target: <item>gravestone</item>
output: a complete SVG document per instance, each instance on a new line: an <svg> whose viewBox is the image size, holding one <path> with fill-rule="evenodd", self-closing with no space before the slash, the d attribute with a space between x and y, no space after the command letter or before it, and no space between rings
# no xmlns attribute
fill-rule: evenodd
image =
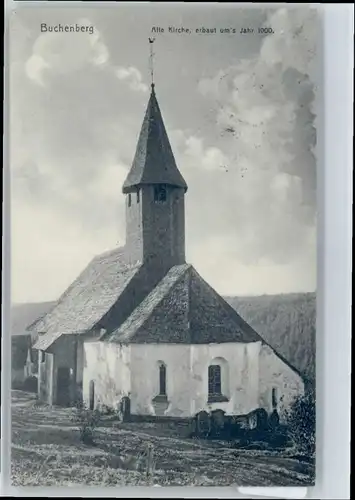
<svg viewBox="0 0 355 500"><path fill-rule="evenodd" d="M242 432L241 419L237 417L239 416L230 416L225 424L225 428L227 424L229 437L234 438L240 435L243 431Z"/></svg>
<svg viewBox="0 0 355 500"><path fill-rule="evenodd" d="M198 413L197 414L195 418L196 420L196 435L199 437L207 437L209 434L211 429L210 422L210 418L207 412L203 411L202 411Z"/></svg>
<svg viewBox="0 0 355 500"><path fill-rule="evenodd" d="M252 411L248 416L248 430L253 430L257 428L257 416L255 411Z"/></svg>
<svg viewBox="0 0 355 500"><path fill-rule="evenodd" d="M256 430L263 431L267 430L268 426L268 415L265 409L261 408L253 411L249 413L248 417L249 429L252 430Z"/></svg>
<svg viewBox="0 0 355 500"><path fill-rule="evenodd" d="M130 405L130 399L128 396L124 396L121 400L120 406L120 410L123 422L127 422L130 421L131 414Z"/></svg>
<svg viewBox="0 0 355 500"><path fill-rule="evenodd" d="M268 428L268 415L265 409L263 408L261 408L257 410L257 426L258 430L262 431L266 431Z"/></svg>
<svg viewBox="0 0 355 500"><path fill-rule="evenodd" d="M278 429L280 420L279 417L277 410L273 410L269 418L269 427L271 431L274 431Z"/></svg>
<svg viewBox="0 0 355 500"><path fill-rule="evenodd" d="M213 435L217 437L219 437L223 434L224 430L225 422L225 413L223 410L217 409L211 412L211 430Z"/></svg>

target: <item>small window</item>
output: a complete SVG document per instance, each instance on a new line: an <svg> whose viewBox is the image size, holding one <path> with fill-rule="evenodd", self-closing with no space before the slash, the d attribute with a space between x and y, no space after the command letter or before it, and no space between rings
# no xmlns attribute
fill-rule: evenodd
<svg viewBox="0 0 355 500"><path fill-rule="evenodd" d="M277 396L277 388L272 388L272 406L274 410L276 408L278 403Z"/></svg>
<svg viewBox="0 0 355 500"><path fill-rule="evenodd" d="M94 410L95 404L95 385L93 380L91 380L89 384L89 406L90 410Z"/></svg>
<svg viewBox="0 0 355 500"><path fill-rule="evenodd" d="M154 201L162 203L166 201L167 197L166 185L158 185L154 187Z"/></svg>
<svg viewBox="0 0 355 500"><path fill-rule="evenodd" d="M209 395L220 395L222 394L221 389L221 366L219 365L210 365L208 369L208 391Z"/></svg>
<svg viewBox="0 0 355 500"><path fill-rule="evenodd" d="M140 201L140 192L138 188L136 195L136 197L137 205Z"/></svg>
<svg viewBox="0 0 355 500"><path fill-rule="evenodd" d="M132 202L131 195L129 192L128 197L128 207L131 207Z"/></svg>
<svg viewBox="0 0 355 500"><path fill-rule="evenodd" d="M162 363L159 367L159 395L166 395L166 366L163 364Z"/></svg>

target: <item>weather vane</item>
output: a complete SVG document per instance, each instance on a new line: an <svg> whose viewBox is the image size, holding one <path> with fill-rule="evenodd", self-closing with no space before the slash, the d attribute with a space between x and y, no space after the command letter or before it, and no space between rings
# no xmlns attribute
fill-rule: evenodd
<svg viewBox="0 0 355 500"><path fill-rule="evenodd" d="M155 38L149 38L150 55L149 62L150 60L150 65L151 83L152 87L154 87L154 64L153 58L155 54L154 55L153 48L153 44L155 40Z"/></svg>

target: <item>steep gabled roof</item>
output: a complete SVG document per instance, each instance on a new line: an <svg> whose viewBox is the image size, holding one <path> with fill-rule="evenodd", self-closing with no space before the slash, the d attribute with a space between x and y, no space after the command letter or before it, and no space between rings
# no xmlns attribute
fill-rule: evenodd
<svg viewBox="0 0 355 500"><path fill-rule="evenodd" d="M60 338L62 334L59 332L52 331L42 335L38 336L38 337L34 346L33 347L34 349L46 351L54 342Z"/></svg>
<svg viewBox="0 0 355 500"><path fill-rule="evenodd" d="M236 311L205 282L191 265L185 264L180 266L174 266L118 329L103 339L118 343L182 343L191 344L237 342L248 343L262 340L254 330L238 315Z"/></svg>
<svg viewBox="0 0 355 500"><path fill-rule="evenodd" d="M131 169L123 185L123 192L127 194L133 187L144 184L165 184L183 188L187 190L186 183L177 167L156 97L153 84L152 89L139 137L135 155Z"/></svg>
<svg viewBox="0 0 355 500"><path fill-rule="evenodd" d="M147 328L147 322L151 321L156 324L156 329L155 334L162 338L162 343L166 337L165 327L169 328L169 335L174 335L179 334L179 338L186 338L188 341L188 299L189 275L188 270L192 267L188 264L181 265L172 267L164 277L158 284L136 308L123 324L109 336L103 336L104 339L115 342L140 342L142 335L137 333ZM142 342L149 341L149 334ZM168 314L163 321L161 315Z"/></svg>
<svg viewBox="0 0 355 500"><path fill-rule="evenodd" d="M115 303L135 274L139 271L141 264L133 266L128 264L124 257L124 251L121 247L94 258L86 268L58 300L50 311L39 321L32 326L38 333L45 332L38 340L34 347L42 349L44 344L48 348L61 334L78 334L85 333L96 325Z"/></svg>
<svg viewBox="0 0 355 500"><path fill-rule="evenodd" d="M173 267L121 325L118 329L109 334L104 334L100 340L121 344L138 343L143 344L148 343L199 344L237 342L243 343L260 342L270 348L279 358L305 381L304 375L291 364L261 337L213 288L208 285L191 265L184 264Z"/></svg>

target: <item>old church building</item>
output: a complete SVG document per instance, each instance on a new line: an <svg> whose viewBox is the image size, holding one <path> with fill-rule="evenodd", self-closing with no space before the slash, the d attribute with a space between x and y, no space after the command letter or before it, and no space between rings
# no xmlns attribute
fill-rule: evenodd
<svg viewBox="0 0 355 500"><path fill-rule="evenodd" d="M132 167L123 185L126 215L126 245L95 257L87 267L57 301L54 306L36 325L38 339L35 346L39 351L39 397L51 404L72 404L79 393L91 408L101 404L117 408L123 397L129 397L132 414L189 417L202 410L222 409L229 414L245 414L257 408L263 408L270 412L275 408L282 410L290 404L294 397L304 391L304 383L299 373L274 351L196 271L193 266L185 262L185 217L184 204L187 186L176 164L164 125L153 85L142 126Z"/></svg>

